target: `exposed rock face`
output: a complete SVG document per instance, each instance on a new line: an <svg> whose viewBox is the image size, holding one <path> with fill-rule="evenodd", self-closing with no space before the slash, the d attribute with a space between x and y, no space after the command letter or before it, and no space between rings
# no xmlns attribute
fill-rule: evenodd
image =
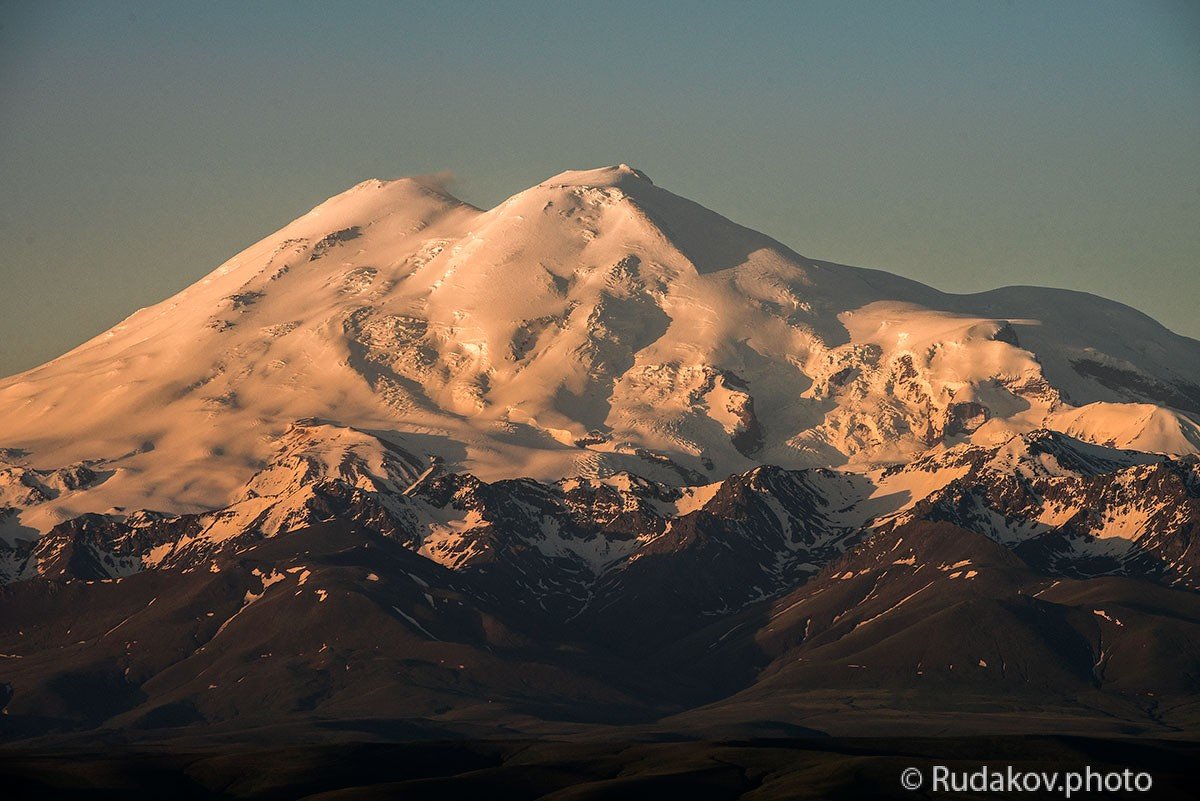
<svg viewBox="0 0 1200 801"><path fill-rule="evenodd" d="M942 428L943 437L953 437L971 433L979 429L991 416L990 410L982 404L976 401L953 402L947 407L945 419Z"/></svg>

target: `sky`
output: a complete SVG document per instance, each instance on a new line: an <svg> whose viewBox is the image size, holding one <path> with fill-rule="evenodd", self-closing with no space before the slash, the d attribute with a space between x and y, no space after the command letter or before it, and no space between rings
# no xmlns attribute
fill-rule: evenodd
<svg viewBox="0 0 1200 801"><path fill-rule="evenodd" d="M38 365L197 280L236 253L332 195L366 178L452 172L454 194L485 208L560 171L626 162L648 173L656 183L775 238L811 258L889 270L955 293L1030 283L1092 292L1136 306L1179 333L1200 337L1200 2L438 3L89 3L0 1L0 376Z"/></svg>

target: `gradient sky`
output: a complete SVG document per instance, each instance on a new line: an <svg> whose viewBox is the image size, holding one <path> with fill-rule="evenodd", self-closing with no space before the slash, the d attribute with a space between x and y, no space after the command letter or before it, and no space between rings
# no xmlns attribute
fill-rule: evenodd
<svg viewBox="0 0 1200 801"><path fill-rule="evenodd" d="M231 255L360 179L451 170L457 195L484 207L560 171L628 161L667 188L781 240L807 256L889 270L959 293L1018 283L1083 289L1135 305L1182 334L1200 335L1200 3L1106 2L713 4L685 3L58 3L0 3L0 375L46 361L201 277Z"/></svg>

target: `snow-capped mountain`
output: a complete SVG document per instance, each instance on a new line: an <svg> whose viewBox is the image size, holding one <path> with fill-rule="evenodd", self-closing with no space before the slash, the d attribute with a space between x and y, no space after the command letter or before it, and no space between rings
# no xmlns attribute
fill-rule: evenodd
<svg viewBox="0 0 1200 801"><path fill-rule="evenodd" d="M622 704L644 716L723 698L753 717L764 695L805 683L915 687L923 676L1104 689L1109 677L1131 693L1132 648L1161 649L1176 675L1200 676L1200 653L1169 646L1200 623L1188 610L1200 579L1200 345L1123 305L1082 293L1020 287L953 296L887 273L815 261L654 185L643 173L624 165L556 175L485 212L422 180L367 181L329 200L177 294L50 363L0 382L0 647L0 681L14 675L20 715L58 707L71 725L232 719L238 704L210 695L209 668L245 673L244 704L270 686L281 708L362 714L358 692L404 684L404 713L457 715L494 692L517 707L531 702L523 672L533 670L566 706ZM364 684L328 679L331 642L343 643L337 660L396 660ZM81 676L108 689L107 701L84 712L55 693ZM97 608L78 640L61 599ZM366 623L400 637L386 646L355 633ZM1145 627L1110 638L1113 612ZM1139 591L1155 600L1134 614L1128 608Z"/></svg>
<svg viewBox="0 0 1200 801"><path fill-rule="evenodd" d="M147 508L176 514L224 507L272 456L295 421L317 417L356 429L401 435L409 453L488 480L526 476L542 480L631 473L674 485L702 485L757 466L869 468L909 460L938 443L968 438L986 445L1042 426L1103 444L1179 455L1200 448L1200 343L1175 335L1132 309L1085 294L1023 287L952 296L887 273L815 261L654 185L642 172L623 166L557 175L483 212L426 183L409 179L362 182L241 253L194 285L47 364L0 382L0 440L18 469L58 470L84 464L101 478L45 500L7 525L9 533L43 531L80 513Z"/></svg>

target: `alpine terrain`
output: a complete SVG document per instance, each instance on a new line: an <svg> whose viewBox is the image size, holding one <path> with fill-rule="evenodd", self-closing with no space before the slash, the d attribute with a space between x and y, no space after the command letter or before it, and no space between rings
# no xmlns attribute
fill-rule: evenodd
<svg viewBox="0 0 1200 801"><path fill-rule="evenodd" d="M233 257L200 281L49 363L0 382L0 736L141 740L243 736L269 739L567 737L723 738L1041 733L1188 739L1200 733L1200 344L1119 303L1080 292L1024 287L951 295L889 273L814 260L655 185L644 173L625 165L562 173L481 211L427 179L362 182ZM494 766L515 757L490 751L470 757Z"/></svg>

